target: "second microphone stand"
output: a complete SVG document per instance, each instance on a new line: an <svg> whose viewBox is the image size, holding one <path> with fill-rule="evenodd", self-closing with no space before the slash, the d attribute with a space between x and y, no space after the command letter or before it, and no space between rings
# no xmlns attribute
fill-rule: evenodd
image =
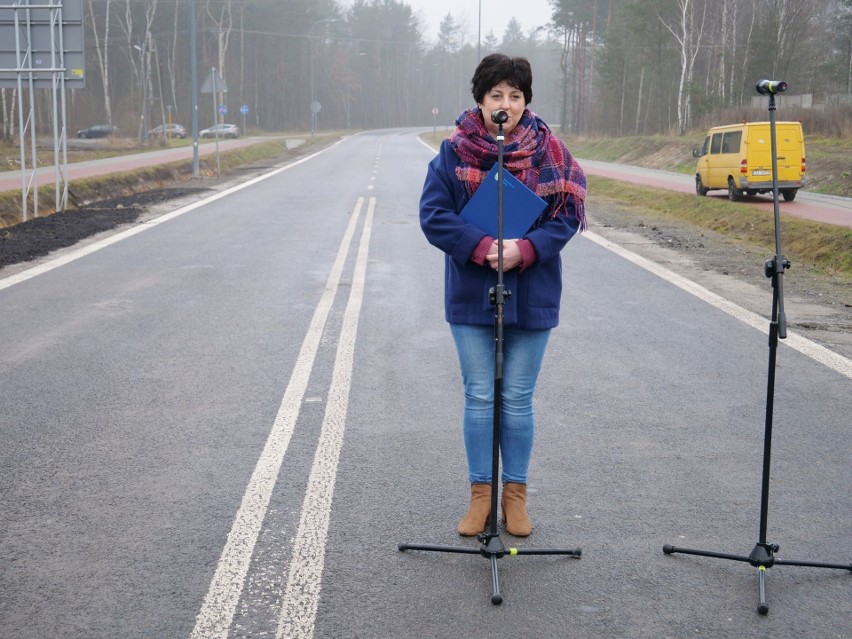
<svg viewBox="0 0 852 639"><path fill-rule="evenodd" d="M500 587L497 560L507 555L566 555L577 558L581 556L581 549L540 549L505 547L497 530L500 448L500 435L502 411L503 351L504 306L512 293L504 286L503 253L503 149L504 141L503 122L495 120L498 125L498 163L497 232L498 252L497 285L490 290L490 303L495 306L495 359L493 425L491 502L489 521L489 528L478 536L480 543L479 547L400 543L398 547L400 551L415 550L469 554L478 554L490 561L492 576L492 589L491 602L495 605L501 604L503 599Z"/></svg>
<svg viewBox="0 0 852 639"><path fill-rule="evenodd" d="M771 318L769 329L769 358L766 403L760 515L759 540L750 554L746 556L676 547L669 544L664 545L663 552L667 555L676 553L711 557L749 563L758 569L759 587L758 612L764 616L768 613L766 590L766 570L774 565L786 565L846 570L852 571L852 562L847 564L777 559L774 554L779 550L779 545L767 542L767 530L770 466L773 418L774 388L778 340L786 338L786 317L784 311L783 280L784 271L790 267L790 262L782 256L780 220L775 120L775 95L769 92L770 131L773 185L775 236L776 252L774 258L765 262L765 273L772 281L773 296Z"/></svg>

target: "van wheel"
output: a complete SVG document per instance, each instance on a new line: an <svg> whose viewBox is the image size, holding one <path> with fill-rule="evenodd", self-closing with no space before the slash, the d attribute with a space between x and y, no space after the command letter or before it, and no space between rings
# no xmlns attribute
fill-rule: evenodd
<svg viewBox="0 0 852 639"><path fill-rule="evenodd" d="M785 201L791 202L795 199L798 189L792 188L794 189L784 189L780 191Z"/></svg>
<svg viewBox="0 0 852 639"><path fill-rule="evenodd" d="M743 195L743 191L735 187L735 183L732 177L728 177L728 196L730 201L737 201L741 200Z"/></svg>
<svg viewBox="0 0 852 639"><path fill-rule="evenodd" d="M706 196L709 191L709 189L703 186L702 180L701 180L700 176L696 176L696 192L698 196Z"/></svg>

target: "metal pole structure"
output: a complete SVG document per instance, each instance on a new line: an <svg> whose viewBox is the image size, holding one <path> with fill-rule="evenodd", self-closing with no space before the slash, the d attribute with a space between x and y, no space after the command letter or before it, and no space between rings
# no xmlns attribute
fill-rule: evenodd
<svg viewBox="0 0 852 639"><path fill-rule="evenodd" d="M310 41L310 98L311 102L310 106L311 116L311 141L315 141L317 133L317 114L320 108L320 105L317 100L316 89L316 39L315 32L317 25L325 23L338 22L337 18L327 18L316 21L312 24L307 35Z"/></svg>
<svg viewBox="0 0 852 639"><path fill-rule="evenodd" d="M54 158L54 175L55 179L54 208L55 212L62 210L60 196L59 142L57 89L65 72L61 46L57 49L56 35L61 39L62 28L61 13L61 6L50 8L51 56L51 65L52 69L51 76L52 115Z"/></svg>
<svg viewBox="0 0 852 639"><path fill-rule="evenodd" d="M315 71L315 47L313 34L309 35L310 41L310 97L311 101L310 105L311 119L311 141L314 142L316 138L317 119L315 110L316 100Z"/></svg>
<svg viewBox="0 0 852 639"><path fill-rule="evenodd" d="M140 50L142 59L141 65L142 87L142 128L140 138L142 144L146 145L148 140L147 129L147 99L148 101L147 90L148 85L147 78L147 31Z"/></svg>
<svg viewBox="0 0 852 639"><path fill-rule="evenodd" d="M482 0L479 0L478 5L478 27L477 50L477 65L481 59L481 28L482 6Z"/></svg>
<svg viewBox="0 0 852 639"><path fill-rule="evenodd" d="M29 104L30 106L30 127L32 174L33 210L34 217L38 217L39 208L38 201L37 149L36 128L35 99L35 75L33 71L34 65L32 46L33 39L32 24L30 10L27 8L27 37L30 49L28 52L30 70L28 74L28 80L30 96Z"/></svg>
<svg viewBox="0 0 852 639"><path fill-rule="evenodd" d="M198 126L198 113L197 94L198 90L197 73L197 62L196 41L197 37L196 16L196 0L190 0L190 31L191 67L191 109L193 145L193 178L198 178L200 174L199 169Z"/></svg>
<svg viewBox="0 0 852 639"><path fill-rule="evenodd" d="M213 83L213 89L211 93L211 97L213 102L213 121L216 153L217 165L217 177L221 176L220 160L219 155L219 131L215 128L218 122L216 99L217 93L216 91L218 83L217 72L215 67L211 67L211 76Z"/></svg>
<svg viewBox="0 0 852 639"><path fill-rule="evenodd" d="M66 98L66 75L67 71L64 53L65 49L64 40L64 24L61 17L61 8L60 11L59 50L60 61L63 71L60 77L60 92L61 120L60 141L62 152L62 170L61 168L63 188L58 210L64 212L67 207L68 196L67 145L67 121Z"/></svg>
<svg viewBox="0 0 852 639"><path fill-rule="evenodd" d="M26 223L28 215L27 209L28 199L26 175L26 155L24 135L24 119L23 86L22 76L23 62L21 55L19 8L13 5L14 15L16 47L16 57L17 71L16 75L17 83L18 116L19 124L19 142L21 173L22 215L22 221Z"/></svg>

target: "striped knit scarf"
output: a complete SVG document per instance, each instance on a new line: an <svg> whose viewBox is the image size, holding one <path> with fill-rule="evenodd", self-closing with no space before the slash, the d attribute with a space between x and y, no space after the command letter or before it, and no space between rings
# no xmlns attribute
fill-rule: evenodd
<svg viewBox="0 0 852 639"><path fill-rule="evenodd" d="M560 139L552 133L544 121L526 108L515 129L508 135L504 150L504 167L549 204L546 215L552 218L561 215L572 216L571 205L580 231L587 228L585 213L586 179L581 168ZM497 143L485 127L478 107L469 109L462 113L456 121L456 129L448 141L461 161L455 174L463 184L468 194L472 195L497 160ZM540 226L542 218L535 224Z"/></svg>

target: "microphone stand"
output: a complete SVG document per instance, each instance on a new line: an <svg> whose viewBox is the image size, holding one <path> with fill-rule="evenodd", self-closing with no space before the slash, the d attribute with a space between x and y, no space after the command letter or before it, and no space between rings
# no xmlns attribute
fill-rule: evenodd
<svg viewBox="0 0 852 639"><path fill-rule="evenodd" d="M775 120L776 103L772 89L767 89L769 96L769 105L773 187L776 256L765 263L765 275L772 279L773 296L771 318L769 329L769 356L766 404L759 533L759 540L750 554L745 556L676 547L669 544L663 545L663 552L667 555L677 553L710 557L749 563L758 568L759 588L758 612L765 616L769 611L766 594L766 569L776 565L787 565L846 570L852 571L852 564L841 564L806 561L782 560L776 559L775 554L779 549L779 545L767 542L767 527L774 388L778 339L785 339L787 335L787 324L784 309L783 282L784 271L790 267L790 261L782 256L781 239Z"/></svg>
<svg viewBox="0 0 852 639"><path fill-rule="evenodd" d="M400 543L397 548L401 551L414 550L468 554L478 554L490 561L492 576L492 589L491 602L495 605L501 604L503 599L500 587L497 560L505 556L528 555L566 555L577 558L581 558L581 549L542 549L505 547L497 530L500 448L500 434L502 413L503 349L504 307L511 294L504 284L503 253L503 153L504 140L503 123L492 116L493 120L498 123L498 169L497 173L498 187L497 207L498 251L497 285L489 290L490 303L495 306L495 365L494 388L492 462L491 501L489 528L477 537L480 544L479 549L463 546Z"/></svg>

